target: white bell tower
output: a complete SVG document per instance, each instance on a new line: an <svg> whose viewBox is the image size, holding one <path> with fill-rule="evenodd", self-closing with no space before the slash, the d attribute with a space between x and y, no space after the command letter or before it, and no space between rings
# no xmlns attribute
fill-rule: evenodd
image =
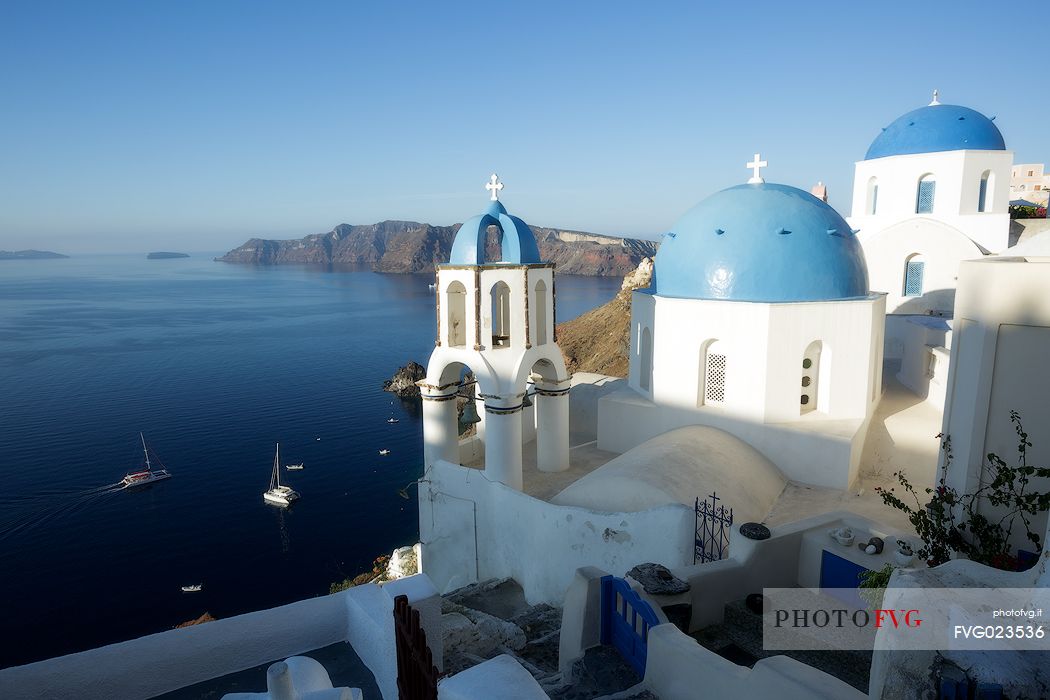
<svg viewBox="0 0 1050 700"><path fill-rule="evenodd" d="M555 334L554 264L541 261L533 233L521 219L509 215L497 198L504 186L494 173L485 188L492 193L488 211L465 222L456 235L448 263L436 267L437 341L423 381L419 383L423 401L425 468L440 460L461 464L457 396L474 397L479 414L483 411L484 475L520 490L523 483L523 446L535 435L536 463L540 471L557 472L569 468L568 402L570 381ZM500 253L497 260L487 234L491 226L498 230ZM475 386L465 386L462 378L467 370L474 372Z"/></svg>

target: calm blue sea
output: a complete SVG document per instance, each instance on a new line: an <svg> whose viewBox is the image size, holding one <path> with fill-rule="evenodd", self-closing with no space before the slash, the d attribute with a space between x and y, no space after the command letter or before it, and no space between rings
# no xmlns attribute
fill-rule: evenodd
<svg viewBox="0 0 1050 700"><path fill-rule="evenodd" d="M361 270L226 265L203 253L187 259L148 261L144 255L0 262L0 601L0 668L161 631L207 612L221 618L328 592L329 584L370 568L373 557L418 539L415 491L407 502L397 492L421 474L421 425L418 407L380 391L382 382L409 359L425 364L434 342L432 275L383 275ZM558 277L558 320L569 319L613 297L620 279ZM174 478L137 491L99 491L141 464L139 430ZM305 471L282 474L304 497L287 512L262 502L278 440L283 463L304 461ZM182 594L180 585L204 583L202 593Z"/></svg>

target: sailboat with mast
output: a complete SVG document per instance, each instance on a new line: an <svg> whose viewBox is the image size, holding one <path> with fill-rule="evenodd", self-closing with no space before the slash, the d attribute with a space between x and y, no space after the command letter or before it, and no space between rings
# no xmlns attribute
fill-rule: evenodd
<svg viewBox="0 0 1050 700"><path fill-rule="evenodd" d="M140 432L140 438L144 452L145 464L145 469L139 471L126 474L120 483L121 488L126 488L140 486L166 479L172 477L166 468L154 469L151 463L150 456L142 432Z"/></svg>
<svg viewBox="0 0 1050 700"><path fill-rule="evenodd" d="M284 506L288 506L300 498L300 494L287 485L281 485L280 480L279 445L278 442L276 449L270 485L270 487L263 495L265 501L277 505Z"/></svg>

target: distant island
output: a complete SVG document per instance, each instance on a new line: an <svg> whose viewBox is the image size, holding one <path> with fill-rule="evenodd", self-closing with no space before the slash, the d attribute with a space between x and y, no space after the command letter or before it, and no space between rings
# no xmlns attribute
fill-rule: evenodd
<svg viewBox="0 0 1050 700"><path fill-rule="evenodd" d="M0 260L25 260L48 259L64 259L70 257L65 255L48 251L29 250L15 251L4 251L0 250Z"/></svg>
<svg viewBox="0 0 1050 700"><path fill-rule="evenodd" d="M400 221L386 221L370 225L341 224L328 233L310 235L298 240L273 240L254 238L216 260L223 262L264 265L285 264L344 264L369 265L374 271L390 273L417 273L434 271L434 265L448 261L453 239L460 226L435 226L423 223ZM634 270L643 258L654 256L658 245L655 241L635 239L533 226L542 260L556 263L558 273L594 276L622 276ZM490 238L490 249L499 245Z"/></svg>
<svg viewBox="0 0 1050 700"><path fill-rule="evenodd" d="M175 252L149 252L146 259L155 260L162 259L185 258L191 257L188 254Z"/></svg>

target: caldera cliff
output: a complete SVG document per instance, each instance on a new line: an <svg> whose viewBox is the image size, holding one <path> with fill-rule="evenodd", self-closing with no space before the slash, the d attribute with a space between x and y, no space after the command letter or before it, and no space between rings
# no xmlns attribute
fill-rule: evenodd
<svg viewBox="0 0 1050 700"><path fill-rule="evenodd" d="M453 239L460 226L435 226L423 223L399 221L385 221L370 225L341 224L328 233L310 235L298 240L271 240L254 238L216 260L224 262L254 264L325 264L367 265L377 272L397 273L433 272L434 266L448 261ZM605 276L625 275L636 267L643 258L654 256L657 245L654 241L615 237L549 228L531 227L536 237L542 259L556 263L558 274Z"/></svg>
<svg viewBox="0 0 1050 700"><path fill-rule="evenodd" d="M591 372L620 377L627 377L630 339L631 304L633 290L649 287L652 280L653 262L652 258L644 258L635 270L626 276L620 290L612 300L574 319L557 326L557 342L562 351L569 372Z"/></svg>

